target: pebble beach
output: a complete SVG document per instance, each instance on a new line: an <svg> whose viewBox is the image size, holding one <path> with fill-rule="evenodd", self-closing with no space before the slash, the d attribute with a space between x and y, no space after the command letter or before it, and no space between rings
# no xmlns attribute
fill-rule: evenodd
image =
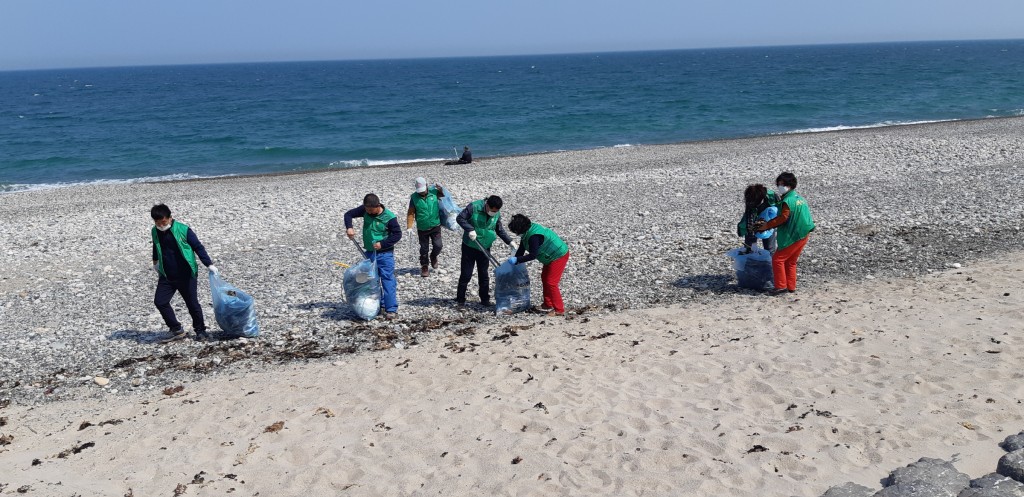
<svg viewBox="0 0 1024 497"><path fill-rule="evenodd" d="M15 469L0 478L0 494L28 485L39 495L171 494L181 483L191 495L290 495L300 490L327 495L469 495L817 495L846 480L873 487L888 470L926 457L961 457L960 471L978 477L995 468L1003 438L1024 429L1017 334L1024 322L1019 244L1024 217L1019 188L1024 176L1024 118L1002 118L691 143L635 146L480 159L467 167L428 163L163 183L89 185L0 195L0 413L14 439L0 447L0 465ZM568 242L571 255L561 286L568 313L562 318L525 314L501 316L475 303L475 277L466 310L454 307L460 237L446 230L440 268L421 279L414 240L404 239L395 250L400 308L397 321L356 321L342 299L342 266L360 259L344 232L341 215L372 191L403 221L415 176L447 186L460 205L492 194L503 197L502 221L520 212L552 228ZM197 233L226 280L254 296L262 333L257 339L159 344L166 331L153 303L149 207L162 202ZM780 297L738 288L727 252L743 241L735 235L745 185L772 182L781 171L795 172L818 226L800 260L798 293ZM91 468L124 452L135 455L137 468ZM199 282L208 325L215 326L207 284ZM540 301L539 266L531 263L534 303ZM94 446L58 458L53 454L88 442ZM174 307L187 330L190 322L179 298Z"/></svg>

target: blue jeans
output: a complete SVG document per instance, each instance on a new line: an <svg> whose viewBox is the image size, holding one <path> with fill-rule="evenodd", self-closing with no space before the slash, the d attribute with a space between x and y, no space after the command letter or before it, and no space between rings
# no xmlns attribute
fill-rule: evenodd
<svg viewBox="0 0 1024 497"><path fill-rule="evenodd" d="M397 287L397 282L394 273L395 264L393 252L390 251L386 252L375 252L367 253L368 257L375 258L378 274L380 278L382 288L381 301L381 307L386 312L394 313L398 310Z"/></svg>

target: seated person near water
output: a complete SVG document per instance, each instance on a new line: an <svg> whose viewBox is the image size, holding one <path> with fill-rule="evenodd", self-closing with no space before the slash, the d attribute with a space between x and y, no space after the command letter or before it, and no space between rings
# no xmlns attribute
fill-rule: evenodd
<svg viewBox="0 0 1024 497"><path fill-rule="evenodd" d="M467 164L472 163L472 154L468 146L464 146L464 150L461 157L457 160L445 162L445 165L450 165Z"/></svg>

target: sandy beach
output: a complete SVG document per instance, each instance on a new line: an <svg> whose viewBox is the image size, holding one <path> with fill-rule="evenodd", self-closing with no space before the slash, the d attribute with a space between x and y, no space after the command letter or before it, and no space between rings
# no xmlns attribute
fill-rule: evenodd
<svg viewBox="0 0 1024 497"><path fill-rule="evenodd" d="M0 442L0 495L27 488L28 495L820 495L829 487L849 480L875 489L890 470L925 457L954 459L958 470L977 478L992 471L1003 452L996 443L1024 428L1022 354L1015 341L1024 322L1020 231L1024 221L1018 186L1024 178L1023 118L988 120L485 159L469 168L436 164L159 184L99 185L0 195ZM341 297L341 270L330 261L356 262L355 250L343 235L340 216L371 190L402 218L413 178L421 175L449 186L461 204L494 193L505 198L503 218L520 211L564 234L573 255L561 285L570 311L565 319L523 314L501 318L479 305L462 312L451 305L457 277L458 238L447 232L441 270L421 279L407 239L396 251L399 269L399 322L354 323ZM152 302L148 208L163 201L198 234L228 281L255 295L263 336L247 341L154 343L165 331ZM800 262L799 292L779 298L736 288L726 251L741 243L734 233L744 185L771 182L782 170L794 171L819 225ZM208 291L201 293L208 322L213 322ZM536 302L540 295L538 267L531 267Z"/></svg>

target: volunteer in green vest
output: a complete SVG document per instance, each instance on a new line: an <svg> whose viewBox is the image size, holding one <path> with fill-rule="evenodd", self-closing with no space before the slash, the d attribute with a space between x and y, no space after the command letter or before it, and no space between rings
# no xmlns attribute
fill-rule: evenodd
<svg viewBox="0 0 1024 497"><path fill-rule="evenodd" d="M464 229L463 242L461 248L460 276L457 289L456 304L464 307L467 288L475 266L477 270L480 301L485 306L490 306L489 273L488 269L490 260L488 256L490 249L496 238L500 237L505 243L511 245L512 240L500 222L500 210L502 206L502 200L499 196L494 195L490 197L472 202L457 215L457 223Z"/></svg>
<svg viewBox="0 0 1024 497"><path fill-rule="evenodd" d="M440 218L439 197L443 197L443 191L438 183L428 187L426 179L418 176L415 181L416 192L411 194L407 214L407 233L411 236L415 228L419 243L419 253L422 278L429 276L428 262L435 270L438 266L438 257L443 247ZM429 250L432 243L434 250Z"/></svg>
<svg viewBox="0 0 1024 497"><path fill-rule="evenodd" d="M777 191L781 198L777 217L767 222L759 222L755 224L755 231L762 232L776 228L778 250L772 255L772 264L774 283L773 295L796 291L797 275L797 261L815 227L809 207L805 199L796 193L797 179L793 173L784 172L776 178Z"/></svg>
<svg viewBox="0 0 1024 497"><path fill-rule="evenodd" d="M541 276L543 292L543 305L537 311L546 313L550 316L563 316L565 311L559 286L562 275L569 259L569 253L568 246L555 232L550 229L530 220L527 216L520 214L514 214L509 224L509 230L520 236L520 243L515 255L507 260L512 264L520 264L536 259L543 265Z"/></svg>
<svg viewBox="0 0 1024 497"><path fill-rule="evenodd" d="M177 320L170 302L175 293L179 293L184 301L192 320L193 329L198 340L208 338L202 309L198 300L197 287L197 257L213 273L217 273L217 269L213 264L204 247L194 232L188 226L173 219L169 207L162 203L151 207L151 215L154 225L151 229L153 264L154 271L159 275L154 302L170 332L170 336L162 341L178 340L186 336L181 323Z"/></svg>
<svg viewBox="0 0 1024 497"><path fill-rule="evenodd" d="M355 239L355 232L353 228L353 218L359 217L363 219L362 232L363 249L367 258L375 261L382 288L381 299L381 312L386 320L394 319L397 315L398 306L397 291L397 283L394 273L395 262L393 253L394 247L401 239L402 231L395 214L385 208L376 194L370 193L364 197L363 204L346 212L343 217L347 236L351 239Z"/></svg>

